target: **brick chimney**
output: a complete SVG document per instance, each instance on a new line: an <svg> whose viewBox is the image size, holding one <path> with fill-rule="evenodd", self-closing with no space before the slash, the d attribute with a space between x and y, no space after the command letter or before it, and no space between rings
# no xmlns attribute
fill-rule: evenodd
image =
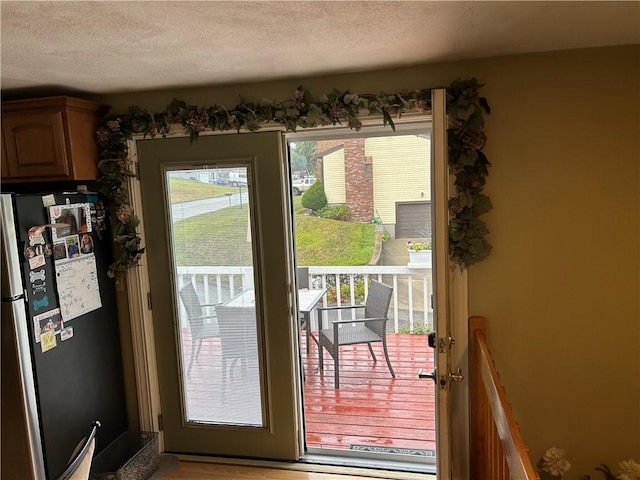
<svg viewBox="0 0 640 480"><path fill-rule="evenodd" d="M372 158L365 156L365 138L343 139L344 149L346 196L347 205L351 212L351 220L358 222L369 222L373 219L374 215L373 182L373 165Z"/></svg>
<svg viewBox="0 0 640 480"><path fill-rule="evenodd" d="M372 157L365 157L365 138L360 138L339 140L323 140L317 142L316 153L321 154L341 145L344 147L345 177L345 184L346 202L352 215L350 220L358 222L369 222L374 218L373 188L373 170ZM324 182L321 158L318 158L316 166L316 177Z"/></svg>

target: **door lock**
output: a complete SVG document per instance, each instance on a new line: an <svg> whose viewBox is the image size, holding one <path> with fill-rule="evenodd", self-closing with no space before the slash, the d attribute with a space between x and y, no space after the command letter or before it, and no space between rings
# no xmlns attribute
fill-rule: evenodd
<svg viewBox="0 0 640 480"><path fill-rule="evenodd" d="M439 353L446 353L447 349L450 349L456 343L455 339L450 336L436 338L436 332L432 332L428 334L428 343L429 347L434 348L438 348Z"/></svg>
<svg viewBox="0 0 640 480"><path fill-rule="evenodd" d="M456 372L450 372L449 375L451 380L457 382L462 382L464 379L461 368L458 368Z"/></svg>

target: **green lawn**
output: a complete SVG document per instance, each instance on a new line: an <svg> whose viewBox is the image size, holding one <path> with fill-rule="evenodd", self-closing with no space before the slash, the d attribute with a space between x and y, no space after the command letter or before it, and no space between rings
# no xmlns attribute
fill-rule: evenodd
<svg viewBox="0 0 640 480"><path fill-rule="evenodd" d="M364 265L368 263L373 253L375 236L373 224L361 224L301 215L295 215L296 233L296 245L297 261L299 265L342 265L346 266L355 265Z"/></svg>
<svg viewBox="0 0 640 480"><path fill-rule="evenodd" d="M247 207L233 206L222 210L190 218L176 223L174 227L177 264L183 266L195 266L222 265L237 266L250 264L251 255L250 244L245 241L247 229ZM367 263L373 254L375 233L373 224L364 224L345 222L304 215L304 209L300 205L300 197L295 197L294 201L297 259L298 265L362 265Z"/></svg>
<svg viewBox="0 0 640 480"><path fill-rule="evenodd" d="M178 203L208 198L211 198L223 196L227 193L238 193L238 187L233 187L223 186L203 183L195 180L179 178L170 178L171 204Z"/></svg>
<svg viewBox="0 0 640 480"><path fill-rule="evenodd" d="M248 206L234 206L217 211L189 218L174 224L175 246L175 255L178 266L239 266L251 264L251 252L250 243L245 241L238 242L238 238L246 239L247 225L247 214Z"/></svg>

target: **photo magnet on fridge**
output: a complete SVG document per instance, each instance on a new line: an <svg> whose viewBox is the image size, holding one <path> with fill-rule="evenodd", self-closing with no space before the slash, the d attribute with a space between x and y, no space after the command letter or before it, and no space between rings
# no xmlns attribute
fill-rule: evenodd
<svg viewBox="0 0 640 480"><path fill-rule="evenodd" d="M25 259L28 261L30 269L31 270L41 267L45 264L45 261L43 245L37 244L33 246L28 246L25 248L24 255Z"/></svg>
<svg viewBox="0 0 640 480"><path fill-rule="evenodd" d="M73 331L73 327L65 327L61 332L60 336L62 341L65 341L73 337L74 332Z"/></svg>
<svg viewBox="0 0 640 480"><path fill-rule="evenodd" d="M34 226L29 229L28 233L29 245L33 246L46 243L44 237L43 233L46 226L38 225L39 226Z"/></svg>
<svg viewBox="0 0 640 480"><path fill-rule="evenodd" d="M79 245L79 240L78 235L74 235L65 238L65 242L67 247L67 255L69 259L76 258L80 256Z"/></svg>
<svg viewBox="0 0 640 480"><path fill-rule="evenodd" d="M36 343L41 342L41 335L43 332L52 331L56 334L62 331L65 326L61 317L59 308L56 308L34 316L33 319L34 335Z"/></svg>
<svg viewBox="0 0 640 480"><path fill-rule="evenodd" d="M54 241L71 235L75 235L92 231L90 205L88 202L68 205L56 205L49 208L49 212L51 223L56 227L52 229L52 236Z"/></svg>
<svg viewBox="0 0 640 480"><path fill-rule="evenodd" d="M56 261L63 260L67 258L67 250L64 241L60 242L54 243L53 248L53 255L54 261Z"/></svg>

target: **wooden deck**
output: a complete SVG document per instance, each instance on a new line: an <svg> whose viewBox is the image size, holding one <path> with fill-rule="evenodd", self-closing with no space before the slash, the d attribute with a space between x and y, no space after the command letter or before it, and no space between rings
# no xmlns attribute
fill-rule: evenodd
<svg viewBox="0 0 640 480"><path fill-rule="evenodd" d="M304 377L303 389L307 448L350 449L353 445L399 449L435 450L435 388L432 381L416 378L420 368L429 371L433 369L433 350L427 346L427 339L425 335L388 334L388 345L391 362L397 377L392 378L386 365L381 344L373 344L378 362L372 361L366 345L345 346L341 348L340 389L334 389L333 359L325 352L324 372L319 372L317 345L311 341L310 356L305 353L305 342L302 338ZM212 419L222 411L229 412L221 387L222 372L220 366L219 339L204 340L200 353L187 380L187 389L189 417L201 420ZM188 365L191 345L189 330L183 329L185 365ZM257 394L255 387L258 378L250 370L246 377L252 384L248 388ZM241 377L235 371L231 381L237 384ZM257 395L246 395L256 400Z"/></svg>
<svg viewBox="0 0 640 480"><path fill-rule="evenodd" d="M304 399L307 447L339 449L349 449L351 445L366 445L379 447L435 450L435 406L434 385L432 381L417 378L418 371L422 368L429 371L433 369L433 350L428 347L426 336L403 334L388 334L389 355L397 378L392 378L385 362L381 344L372 344L378 361L373 363L367 345L341 346L340 361L340 389L334 389L334 372L333 359L324 351L324 372L319 372L317 345L311 341L310 355L303 355L305 372L304 389Z"/></svg>

